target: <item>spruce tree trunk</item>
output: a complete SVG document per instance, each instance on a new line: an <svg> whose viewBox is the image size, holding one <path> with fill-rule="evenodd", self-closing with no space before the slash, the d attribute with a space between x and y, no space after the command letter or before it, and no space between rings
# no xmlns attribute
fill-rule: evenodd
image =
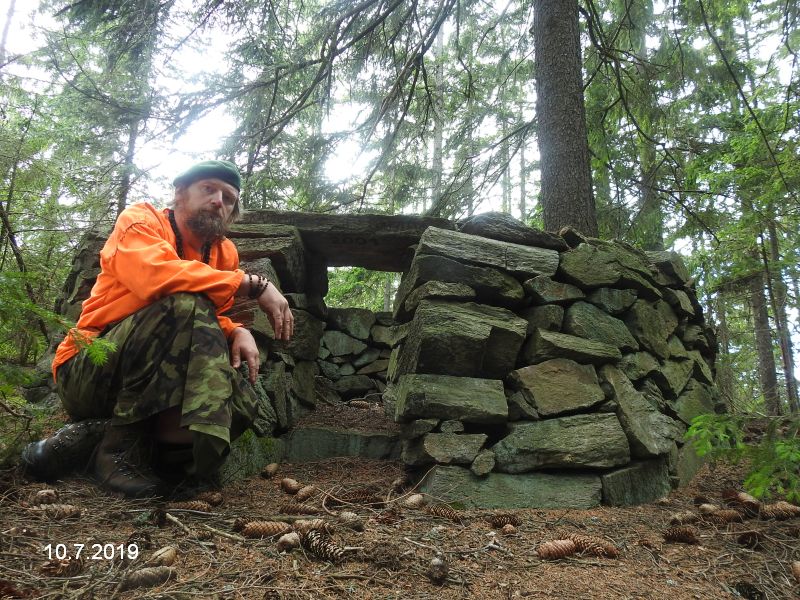
<svg viewBox="0 0 800 600"><path fill-rule="evenodd" d="M781 408L771 334L770 335L769 319L764 291L764 283L762 273L760 272L750 278L749 287L756 347L758 359L758 374L767 414L771 416L777 416L781 414Z"/></svg>
<svg viewBox="0 0 800 600"><path fill-rule="evenodd" d="M122 171L117 198L116 214L117 218L127 206L129 193L130 193L132 176L135 167L134 163L136 147L141 119L133 119L129 124L128 141L125 153L125 159L122 167Z"/></svg>
<svg viewBox="0 0 800 600"><path fill-rule="evenodd" d="M577 0L535 0L533 29L537 96L537 111L542 180L541 199L545 230L556 231L565 226L572 226L587 235L596 236L598 232L596 214L592 193L583 90L580 38Z"/></svg>
<svg viewBox="0 0 800 600"><path fill-rule="evenodd" d="M792 412L800 412L800 402L798 398L797 382L794 375L794 360L792 343L788 325L788 317L786 308L787 296L787 287L784 281L781 266L777 229L774 220L770 220L768 227L769 232L771 271L770 287L777 332L780 343L782 363L784 374L788 405Z"/></svg>
<svg viewBox="0 0 800 600"><path fill-rule="evenodd" d="M431 206L438 206L442 192L442 181L443 159L442 153L443 143L443 112L444 108L443 95L444 74L443 55L444 29L439 27L434 47L435 64L434 75L434 134L432 160L431 168L432 174Z"/></svg>
<svg viewBox="0 0 800 600"><path fill-rule="evenodd" d="M520 144L519 161L520 178L519 193L519 202L520 220L527 224L527 176L526 174L527 166L525 150L527 140L524 136ZM518 114L518 121L522 122L523 113L521 104L520 102Z"/></svg>
<svg viewBox="0 0 800 600"><path fill-rule="evenodd" d="M728 411L732 411L733 407L733 401L735 397L735 379L730 364L730 332L727 323L727 310L721 290L717 295L715 305L717 320L716 334L719 344L719 353L716 365L715 383Z"/></svg>

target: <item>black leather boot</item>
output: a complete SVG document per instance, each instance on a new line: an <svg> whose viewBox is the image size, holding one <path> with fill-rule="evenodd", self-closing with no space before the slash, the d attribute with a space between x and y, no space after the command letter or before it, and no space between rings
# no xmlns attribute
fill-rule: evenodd
<svg viewBox="0 0 800 600"><path fill-rule="evenodd" d="M151 464L153 457L154 441L149 421L126 425L108 425L95 457L95 475L103 487L110 491L122 494L127 497L141 498L162 495L165 488L164 483L153 470Z"/></svg>
<svg viewBox="0 0 800 600"><path fill-rule="evenodd" d="M85 469L89 464L93 452L104 435L107 419L92 419L69 424L60 429L50 437L27 445L24 449L21 456L21 466L25 474L40 480L47 481L53 480L78 470Z"/></svg>

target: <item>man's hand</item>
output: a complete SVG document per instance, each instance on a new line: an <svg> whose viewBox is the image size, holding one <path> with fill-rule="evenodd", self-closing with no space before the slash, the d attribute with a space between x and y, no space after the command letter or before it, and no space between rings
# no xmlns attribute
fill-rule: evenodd
<svg viewBox="0 0 800 600"><path fill-rule="evenodd" d="M288 301L277 289L271 282L265 291L258 297L258 303L263 312L265 312L271 322L275 335L275 340L280 340L289 341L293 335L294 327L294 317L289 307Z"/></svg>
<svg viewBox="0 0 800 600"><path fill-rule="evenodd" d="M247 363L249 368L249 380L251 384L255 384L260 364L260 358L258 349L255 341L251 333L246 329L238 326L231 334L230 339L231 347L230 358L231 364L235 369L239 367L243 361Z"/></svg>

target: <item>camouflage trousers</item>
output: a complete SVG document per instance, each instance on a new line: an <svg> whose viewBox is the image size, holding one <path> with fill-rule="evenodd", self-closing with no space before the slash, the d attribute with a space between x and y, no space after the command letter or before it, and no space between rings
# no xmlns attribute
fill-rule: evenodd
<svg viewBox="0 0 800 600"><path fill-rule="evenodd" d="M229 453L230 443L248 428L258 413L258 399L249 382L230 365L228 344L218 323L214 305L202 294L176 293L155 302L100 332L103 338L115 343L117 348L103 365L94 365L84 350L63 365L57 371L57 388L65 409L73 419L110 417L115 425L122 425L143 421L172 407L181 406L181 425L193 433L194 471L201 473L216 469Z"/></svg>

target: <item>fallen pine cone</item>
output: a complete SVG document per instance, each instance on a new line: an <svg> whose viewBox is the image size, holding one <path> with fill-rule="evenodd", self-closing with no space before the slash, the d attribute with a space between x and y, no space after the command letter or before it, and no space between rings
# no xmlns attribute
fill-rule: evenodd
<svg viewBox="0 0 800 600"><path fill-rule="evenodd" d="M440 556L436 556L431 560L428 568L426 574L433 583L441 585L446 581L449 574L449 566L446 560Z"/></svg>
<svg viewBox="0 0 800 600"><path fill-rule="evenodd" d="M720 510L719 506L711 503L703 503L698 506L699 512L704 515L710 514L716 512Z"/></svg>
<svg viewBox="0 0 800 600"><path fill-rule="evenodd" d="M370 402L363 400L351 400L347 405L354 408L363 409L370 409L371 407Z"/></svg>
<svg viewBox="0 0 800 600"><path fill-rule="evenodd" d="M698 495L693 498L693 503L697 506L710 503L710 501L707 496L702 495Z"/></svg>
<svg viewBox="0 0 800 600"><path fill-rule="evenodd" d="M292 525L292 529L299 534L304 534L316 529L325 533L331 533L333 528L326 520L317 518L319 519L301 520L295 521Z"/></svg>
<svg viewBox="0 0 800 600"><path fill-rule="evenodd" d="M40 567L40 572L44 575L52 577L72 577L79 574L83 569L85 564L83 558L70 558L62 560L57 559L49 560Z"/></svg>
<svg viewBox="0 0 800 600"><path fill-rule="evenodd" d="M56 503L59 497L57 490L53 489L44 489L37 491L32 500L32 504L39 505L52 504Z"/></svg>
<svg viewBox="0 0 800 600"><path fill-rule="evenodd" d="M311 553L319 558L333 562L338 562L344 557L344 553L343 549L327 536L318 530L313 530L301 536L301 544Z"/></svg>
<svg viewBox="0 0 800 600"><path fill-rule="evenodd" d="M167 507L167 511L172 510L191 510L199 512L212 512L212 506L207 501L199 500L190 500L192 501L176 502L172 503Z"/></svg>
<svg viewBox="0 0 800 600"><path fill-rule="evenodd" d="M308 485L301 488L295 495L295 499L299 502L303 502L317 494L318 491L316 487L312 485Z"/></svg>
<svg viewBox="0 0 800 600"><path fill-rule="evenodd" d="M312 515L320 513L321 509L315 507L308 504L302 503L293 504L285 503L280 506L279 511L280 513L290 515Z"/></svg>
<svg viewBox="0 0 800 600"><path fill-rule="evenodd" d="M355 513L348 511L343 511L339 513L339 518L342 524L346 527L355 531L364 531L365 527L363 522L359 516Z"/></svg>
<svg viewBox="0 0 800 600"><path fill-rule="evenodd" d="M800 561L794 561L791 566L791 570L794 577L797 582L800 583Z"/></svg>
<svg viewBox="0 0 800 600"><path fill-rule="evenodd" d="M272 537L278 535L282 535L291 531L292 527L287 523L276 521L251 521L243 525L240 533L243 537L252 538Z"/></svg>
<svg viewBox="0 0 800 600"><path fill-rule="evenodd" d="M670 519L670 525L686 525L698 522L700 520L700 516L692 511L682 512L673 514Z"/></svg>
<svg viewBox="0 0 800 600"><path fill-rule="evenodd" d="M498 513L490 515L487 519L490 525L495 528L501 528L506 525L509 524L516 527L520 526L522 522L521 518L517 515L512 513Z"/></svg>
<svg viewBox="0 0 800 600"><path fill-rule="evenodd" d="M268 479L272 478L277 472L279 468L278 463L270 463L263 468L261 472L261 476Z"/></svg>
<svg viewBox="0 0 800 600"><path fill-rule="evenodd" d="M177 551L175 547L171 546L166 546L154 552L148 560L146 564L153 566L171 566L175 561L177 557Z"/></svg>
<svg viewBox="0 0 800 600"><path fill-rule="evenodd" d="M177 578L177 572L172 567L164 566L159 566L155 567L146 567L130 573L124 578L121 589L126 590L142 587L154 587L163 584L170 580Z"/></svg>
<svg viewBox="0 0 800 600"><path fill-rule="evenodd" d="M81 516L83 512L82 508L69 504L43 504L38 506L35 510L42 512L47 516L54 519L64 519Z"/></svg>
<svg viewBox="0 0 800 600"><path fill-rule="evenodd" d="M512 535L516 534L517 530L517 528L513 525L510 523L506 523L508 524L503 525L501 529L501 532L505 535Z"/></svg>
<svg viewBox="0 0 800 600"><path fill-rule="evenodd" d="M461 518L457 512L449 506L444 504L430 506L425 509L428 514L444 518L460 524L462 523Z"/></svg>
<svg viewBox="0 0 800 600"><path fill-rule="evenodd" d="M783 500L782 500L775 503L779 506L796 517L800 516L800 506L791 503Z"/></svg>
<svg viewBox="0 0 800 600"><path fill-rule="evenodd" d="M644 537L638 539L637 544L643 547L650 549L654 549L654 550L659 548L659 543L650 538Z"/></svg>
<svg viewBox="0 0 800 600"><path fill-rule="evenodd" d="M423 494L411 494L403 501L403 505L407 508L414 509L419 509L427 503Z"/></svg>
<svg viewBox="0 0 800 600"><path fill-rule="evenodd" d="M603 539L594 536L579 534L571 534L565 537L574 542L578 552L589 554L595 556L601 557L618 558L620 553L618 548L613 544Z"/></svg>
<svg viewBox="0 0 800 600"><path fill-rule="evenodd" d="M722 492L722 498L728 505L741 510L749 516L754 517L758 515L761 506L761 502L751 495L743 492L732 489L727 489Z"/></svg>
<svg viewBox="0 0 800 600"><path fill-rule="evenodd" d="M277 548L279 552L289 551L299 547L301 544L300 534L296 532L290 532L283 535L278 539Z"/></svg>
<svg viewBox="0 0 800 600"><path fill-rule="evenodd" d="M215 491L205 491L197 495L194 499L196 501L202 501L206 502L210 505L215 507L221 505L224 499L222 493Z"/></svg>
<svg viewBox="0 0 800 600"><path fill-rule="evenodd" d="M395 508L384 510L374 517L375 521L381 524L393 524L398 522L401 518L400 511Z"/></svg>
<svg viewBox="0 0 800 600"><path fill-rule="evenodd" d="M800 517L800 508L784 501L780 501L773 504L761 505L760 518L764 519L787 520L793 518Z"/></svg>
<svg viewBox="0 0 800 600"><path fill-rule="evenodd" d="M726 524L736 522L743 522L743 515L739 511L732 509L720 509L715 512L703 516L703 520L718 524Z"/></svg>
<svg viewBox="0 0 800 600"><path fill-rule="evenodd" d="M294 479L290 478L283 478L280 483L282 490L288 494L293 495L299 492L304 486Z"/></svg>
<svg viewBox="0 0 800 600"><path fill-rule="evenodd" d="M232 530L236 532L241 532L245 525L250 521L242 517L236 517L232 525Z"/></svg>
<svg viewBox="0 0 800 600"><path fill-rule="evenodd" d="M557 560L571 555L575 553L577 549L575 542L570 539L563 539L544 542L537 547L536 552L541 560Z"/></svg>
<svg viewBox="0 0 800 600"><path fill-rule="evenodd" d="M662 534L666 542L674 542L690 544L695 544L699 543L696 529L689 526L679 526L677 527L669 528Z"/></svg>

